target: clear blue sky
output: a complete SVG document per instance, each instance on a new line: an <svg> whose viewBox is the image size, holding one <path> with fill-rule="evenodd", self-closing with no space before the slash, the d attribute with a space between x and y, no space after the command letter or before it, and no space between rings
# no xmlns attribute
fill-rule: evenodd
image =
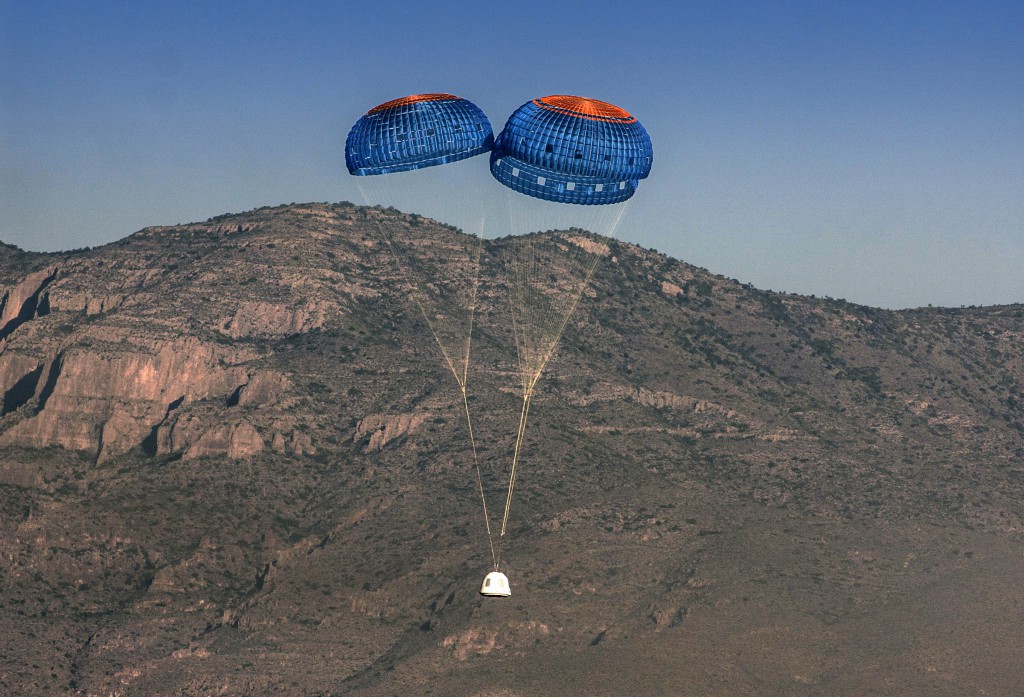
<svg viewBox="0 0 1024 697"><path fill-rule="evenodd" d="M480 3L438 2L54 2L0 0L0 240L35 251L106 244L147 225L180 223L284 202L361 200L343 164L344 135L367 108L396 96L427 91L452 91L481 105L498 128L511 111L532 97L567 92L615 102L637 115L652 135L656 156L651 178L642 184L619 236L759 287L836 297L883 307L1024 303L1024 2L614 2L562 0Z"/></svg>

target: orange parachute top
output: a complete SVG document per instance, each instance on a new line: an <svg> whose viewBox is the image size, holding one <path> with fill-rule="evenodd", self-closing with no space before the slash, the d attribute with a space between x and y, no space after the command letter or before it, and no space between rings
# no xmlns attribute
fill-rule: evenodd
<svg viewBox="0 0 1024 697"><path fill-rule="evenodd" d="M594 99L583 97L567 95L553 95L533 100L533 103L542 108L561 113L565 113L576 117L599 121L625 123L633 123L637 121L630 113L619 107L609 103Z"/></svg>
<svg viewBox="0 0 1024 697"><path fill-rule="evenodd" d="M460 100L460 98L455 95L440 93L411 95L386 102L375 107L368 112L367 115L406 105L430 101Z"/></svg>

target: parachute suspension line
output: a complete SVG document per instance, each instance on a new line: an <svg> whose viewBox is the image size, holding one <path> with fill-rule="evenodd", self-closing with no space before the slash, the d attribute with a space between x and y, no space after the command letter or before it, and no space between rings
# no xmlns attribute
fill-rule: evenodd
<svg viewBox="0 0 1024 697"><path fill-rule="evenodd" d="M512 239L512 249L505 254L506 269L511 270L510 285L511 315L523 401L516 437L502 522L500 537L504 537L506 533L519 456L532 394L529 376L529 367L532 361L532 352L529 344L529 335L525 320L526 297L529 287L526 276L527 270L525 241ZM518 221L513 220L515 208L510 205L508 209L512 231L518 229Z"/></svg>
<svg viewBox="0 0 1024 697"><path fill-rule="evenodd" d="M427 311L419 284L412 279L409 270L411 266L408 260L403 265L403 256L399 251L392 235L386 231L386 227L378 217L375 222L398 270L412 291L411 295L419 310L461 392L476 478L481 501L488 543L494 569L499 571L499 563L494 542L483 484L471 414L468 402L468 376L471 351L472 328L474 323L478 292L481 256L482 252L482 237L476 237L475 256L471 261L474 271L471 286L468 311L468 317L462 373L458 370ZM357 183L365 201L371 200L361 183Z"/></svg>
<svg viewBox="0 0 1024 697"><path fill-rule="evenodd" d="M578 289L575 293L569 308L562 320L556 334L550 344L547 352L541 360L534 382L538 381L548 361L552 358L564 332L580 301L586 289L589 285L600 259L598 255L594 254L592 259L586 268L583 278L580 282Z"/></svg>
<svg viewBox="0 0 1024 697"><path fill-rule="evenodd" d="M460 375L426 310L417 284L411 281L399 262L399 256L389 235L383 235L386 239L393 256L408 284L413 290L412 296L422 315L461 391L468 433L470 441L474 468L481 501L488 543L494 568L499 571L499 565L490 524L490 518L485 495L468 398L467 388L471 348L472 329L474 320L479 280L479 265L482 248L482 240L477 237L474 272L468 315L468 327L463 358L463 371Z"/></svg>
<svg viewBox="0 0 1024 697"><path fill-rule="evenodd" d="M576 260L579 265L574 269L570 277L580 272L579 283L569 296L571 300L568 309L561 318L557 331L549 344L545 353L539 362L538 369L533 379L534 385L539 380L546 365L553 356L568 325L586 289L590 284L601 258L599 254L592 252L586 252L589 257L577 256ZM627 201L626 205L620 205L610 225L610 230L615 232L629 205Z"/></svg>
<svg viewBox="0 0 1024 697"><path fill-rule="evenodd" d="M519 461L526 430L527 420L535 388L540 379L547 364L553 356L563 334L595 272L601 258L596 254L592 254L592 258L588 263L582 278L573 294L570 306L559 324L557 331L548 344L545 353L540 357L531 372L527 372L526 366L521 366L521 377L523 381L523 403L510 472L504 512L500 534L501 538L506 535L512 497L514 491ZM517 338L517 352L519 342Z"/></svg>
<svg viewBox="0 0 1024 697"><path fill-rule="evenodd" d="M465 385L467 384L471 351L472 331L474 325L479 286L481 260L483 244L482 236L476 237L475 257L472 261L472 266L474 270L470 293L470 299L468 313L468 330L465 345L465 352L463 357L464 369L461 385L465 394ZM485 225L485 218L481 222L481 232Z"/></svg>
<svg viewBox="0 0 1024 697"><path fill-rule="evenodd" d="M520 372L523 400L513 455L499 539L507 535L511 505L523 450L529 413L537 386L548 364L555 354L562 338L586 290L590 285L603 254L584 248L584 241L572 239L570 235L583 229L571 218L556 226L554 235L539 235L541 231L530 228L526 236L511 239L511 249L505 256L510 278L512 307L512 324ZM629 207L628 203L601 211L586 228L597 228L607 239L616 230ZM516 206L510 206L509 212L514 231L527 229L523 215L515 216Z"/></svg>
<svg viewBox="0 0 1024 697"><path fill-rule="evenodd" d="M482 476L478 458L477 450L466 390L463 386L462 391L463 401L471 446L475 472L482 506L488 542L492 559L492 563L495 571L499 571L499 562L494 543L490 522L490 517L483 485Z"/></svg>
<svg viewBox="0 0 1024 697"><path fill-rule="evenodd" d="M511 501L515 483L518 462L525 430L527 417L532 399L532 393L526 392L524 396L511 469L500 536L504 537L506 533L510 510Z"/></svg>
<svg viewBox="0 0 1024 697"><path fill-rule="evenodd" d="M409 275L401 262L401 258L389 233L384 232L384 226L378 221L378 227L387 244L398 269L409 286L412 290L411 295L441 352L447 365L461 389L465 392L465 376L468 372L468 365L464 372L460 374L449 354L434 324L426 310L424 303L420 296L421 291L418 285L410 279ZM468 360L468 341L467 341L466 356Z"/></svg>
<svg viewBox="0 0 1024 697"><path fill-rule="evenodd" d="M493 565L495 571L499 571L499 562L494 543L485 493L483 483L468 400L467 387L471 350L472 330L476 308L482 248L482 238L478 238L469 312L469 329L466 340L464 360L464 372L460 384L469 437L471 445L473 461L482 507L487 537Z"/></svg>

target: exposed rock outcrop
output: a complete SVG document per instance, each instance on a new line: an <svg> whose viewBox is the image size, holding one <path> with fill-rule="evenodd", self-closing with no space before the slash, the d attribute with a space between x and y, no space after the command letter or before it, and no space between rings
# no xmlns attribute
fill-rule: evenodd
<svg viewBox="0 0 1024 697"><path fill-rule="evenodd" d="M595 386L585 394L578 394L572 397L572 401L579 406L587 406L597 402L621 400L630 400L647 407L687 411L695 413L715 413L729 419L737 415L735 411L716 403L703 399L680 395L665 391L654 391L646 388L604 383Z"/></svg>
<svg viewBox="0 0 1024 697"><path fill-rule="evenodd" d="M678 285L669 281L663 281L661 285L661 293L669 297L675 297L684 294L684 290Z"/></svg>
<svg viewBox="0 0 1024 697"><path fill-rule="evenodd" d="M217 426L203 433L196 442L187 449L184 454L184 459L189 460L206 456L226 456L231 459L239 459L257 454L264 449L264 441L254 426L246 420L242 419L236 422Z"/></svg>
<svg viewBox="0 0 1024 697"><path fill-rule="evenodd" d="M33 390L36 401L36 414L15 424L0 436L0 443L42 447L53 445L92 452L101 460L117 456L141 444L147 436L167 415L169 405L186 403L214 396L226 397L249 379L245 369L231 365L245 358L245 354L206 344L193 338L151 344L151 352L136 350L111 355L78 349L68 351L52 359L44 371L46 381L38 380ZM22 360L17 363L23 372L29 364ZM19 401L26 401L23 393Z"/></svg>
<svg viewBox="0 0 1024 697"><path fill-rule="evenodd" d="M406 413L392 416L381 414L373 414L366 417L357 424L354 440L357 442L369 436L365 446L366 451L379 450L392 441L415 431L427 420L428 414L421 412Z"/></svg>
<svg viewBox="0 0 1024 697"><path fill-rule="evenodd" d="M35 317L40 308L41 294L44 288L53 281L57 274L57 267L53 267L30 274L11 289L4 292L0 297L0 340L6 339L17 327Z"/></svg>
<svg viewBox="0 0 1024 697"><path fill-rule="evenodd" d="M493 651L512 648L519 649L534 643L540 638L551 634L549 625L536 619L523 622L512 622L495 629L475 627L445 637L440 643L441 648L450 650L457 660L463 661L474 655L485 655Z"/></svg>
<svg viewBox="0 0 1024 697"><path fill-rule="evenodd" d="M317 451L313 444L312 438L309 434L296 431L293 431L287 438L282 432L275 432L272 438L271 445L272 450L281 454L287 454L299 456L304 455L315 455Z"/></svg>
<svg viewBox="0 0 1024 697"><path fill-rule="evenodd" d="M314 304L307 304L300 307L290 307L285 305L265 302L247 302L240 303L233 316L222 324L221 331L232 338L236 339L248 337L281 337L304 333L323 327L326 319L324 310Z"/></svg>
<svg viewBox="0 0 1024 697"><path fill-rule="evenodd" d="M229 406L237 405L241 407L259 406L266 404L272 404L279 400L290 385L289 379L278 373L270 371L260 371L253 374L245 384L241 385L229 400Z"/></svg>
<svg viewBox="0 0 1024 697"><path fill-rule="evenodd" d="M0 417L16 410L30 400L34 394L42 371L42 364L36 359L11 352L2 352L0 356Z"/></svg>
<svg viewBox="0 0 1024 697"><path fill-rule="evenodd" d="M129 298L127 294L92 295L87 293L68 293L57 291L50 296L51 307L55 311L83 312L88 316L100 314L120 307Z"/></svg>
<svg viewBox="0 0 1024 697"><path fill-rule="evenodd" d="M317 451L313 444L312 438L308 433L292 432L289 443L289 447L292 454L299 455L315 455Z"/></svg>

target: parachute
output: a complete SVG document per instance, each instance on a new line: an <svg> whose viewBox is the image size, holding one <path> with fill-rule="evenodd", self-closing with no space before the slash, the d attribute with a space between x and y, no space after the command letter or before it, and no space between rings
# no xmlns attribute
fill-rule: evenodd
<svg viewBox="0 0 1024 697"><path fill-rule="evenodd" d="M473 102L448 94L437 93L413 95L393 100L374 107L356 122L348 134L345 153L346 165L350 173L357 176L381 175L418 169L451 163L489 152L493 145L493 130L485 114Z"/></svg>
<svg viewBox="0 0 1024 697"><path fill-rule="evenodd" d="M471 102L449 94L420 94L393 100L371 109L351 128L346 141L346 164L350 173L360 178L360 190L369 205L407 200L409 209L461 227L468 235L454 236L395 222L388 209L378 209L374 218L411 290L414 299L460 389L494 569L487 579L502 577L504 585L482 587L485 595L509 595L507 580L499 571L500 552L493 539L467 394L474 314L480 277L486 204L482 183L500 182L505 188L510 237L492 245L504 255L522 400L500 534L505 537L532 399L539 381L554 353L601 259L610 254L609 243L641 181L649 176L653 159L652 141L641 123L625 109L595 99L558 94L529 101L513 113L496 139L484 113ZM491 177L468 161L488 152ZM409 199L415 189L427 193L419 200ZM433 177L431 185L423 186L424 177Z"/></svg>
<svg viewBox="0 0 1024 697"><path fill-rule="evenodd" d="M591 205L606 205L625 201L633 196L640 180L649 176L653 158L652 143L645 129L635 117L619 107L602 101L567 95L554 95L529 101L514 112L498 137L491 155L491 171L495 179L515 191L540 199L561 203Z"/></svg>
<svg viewBox="0 0 1024 697"><path fill-rule="evenodd" d="M411 284L415 299L461 389L465 390L479 269L484 216L481 211L456 206L468 190L480 188L480 180L461 162L490 151L494 142L492 126L481 109L468 100L444 92L405 96L373 107L353 125L346 139L345 159L349 173L361 178L358 185L366 204L379 206L406 199L413 210L447 223L458 223L470 235L459 244L437 230L420 229L411 235L407 226L397 225L383 212L375 220L405 279ZM463 273L436 278L435 269L452 261ZM419 192L421 199L410 198L411 192Z"/></svg>
<svg viewBox="0 0 1024 697"><path fill-rule="evenodd" d="M521 383L522 405L500 535L507 533L510 508L534 391L602 257L609 253L607 244L581 233L588 232L612 238L625 212L624 203L633 197L641 180L650 174L653 158L652 141L641 123L626 110L603 101L570 95L553 95L526 102L510 116L497 138L489 159L492 176L512 191L526 196L508 195L509 218L513 237L505 258L512 300L512 315ZM537 234L544 229L554 234Z"/></svg>
<svg viewBox="0 0 1024 697"><path fill-rule="evenodd" d="M345 160L350 173L360 178L359 187L366 203L379 208L371 214L424 320L461 391L462 402L492 558L496 570L499 561L492 538L467 391L482 248L483 212L478 209L461 222L466 235L453 235L442 226L409 226L407 219L392 208L383 209L381 205L407 198L415 190L425 197L411 204L418 213L424 213L449 224L453 213L465 212L452 203L465 199L468 189L479 188L482 178L465 168L463 161L489 152L493 145L493 130L485 114L472 102L450 94L417 94L389 101L371 109L353 125L346 139Z"/></svg>

